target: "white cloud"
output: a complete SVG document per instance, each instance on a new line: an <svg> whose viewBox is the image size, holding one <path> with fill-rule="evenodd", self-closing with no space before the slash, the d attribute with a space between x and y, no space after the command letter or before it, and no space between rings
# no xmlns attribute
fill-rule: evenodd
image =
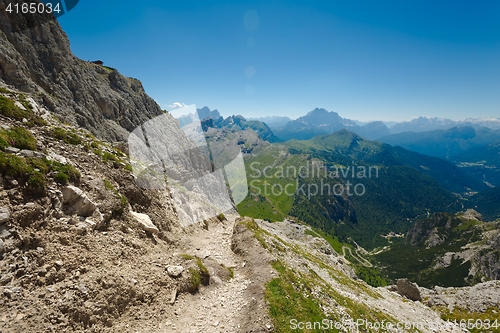
<svg viewBox="0 0 500 333"><path fill-rule="evenodd" d="M175 109L182 108L188 106L184 103L180 102L174 102L174 103L170 105L166 105L167 109Z"/></svg>

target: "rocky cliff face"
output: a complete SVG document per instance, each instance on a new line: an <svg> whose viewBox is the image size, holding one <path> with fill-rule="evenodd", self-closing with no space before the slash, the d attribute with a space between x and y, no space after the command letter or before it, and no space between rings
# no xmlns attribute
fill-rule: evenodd
<svg viewBox="0 0 500 333"><path fill-rule="evenodd" d="M464 276L470 284L482 280L496 280L500 278L500 233L499 222L482 222L482 216L474 210L470 209L465 212L454 215L438 213L427 219L417 221L412 229L407 234L406 242L420 249L435 259L432 262L432 269L438 272L449 268L458 263L462 265L467 264L471 266L467 271L469 276Z"/></svg>
<svg viewBox="0 0 500 333"><path fill-rule="evenodd" d="M122 76L118 71L79 59L72 54L67 36L56 21L41 15L32 16L5 12L6 1L0 0L0 81L23 92L31 93L42 104L62 118L65 122L88 129L98 137L110 141L124 140L129 132L145 121L162 113L161 109L145 92L140 81ZM23 3L16 0L10 2Z"/></svg>

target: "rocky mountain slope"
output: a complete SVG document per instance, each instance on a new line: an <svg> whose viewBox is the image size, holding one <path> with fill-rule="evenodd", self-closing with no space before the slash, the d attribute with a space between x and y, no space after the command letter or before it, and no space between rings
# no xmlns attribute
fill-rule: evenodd
<svg viewBox="0 0 500 333"><path fill-rule="evenodd" d="M0 156L0 332L50 331L95 332L139 331L151 332L155 329L176 327L182 332L198 326L204 319L212 327L217 317L221 332L234 331L239 327L244 331L267 331L271 324L264 306L263 281L252 286L253 273L242 265L242 259L231 252L232 225L236 217L229 217L229 221L222 215L194 225L182 223L182 214L174 208L174 200L168 189L144 189L136 185L127 154L110 144L95 138L89 131L62 124L31 98L17 91L2 88L1 99L0 134L2 149ZM205 303L196 306L200 288L204 290L201 297L217 294L212 317L206 315ZM245 313L260 313L262 321L245 319ZM196 323L192 321L193 310L204 316ZM262 264L258 249L250 253ZM226 307L240 305L241 313L231 307L231 317ZM245 243L242 239L240 247L249 248Z"/></svg>
<svg viewBox="0 0 500 333"><path fill-rule="evenodd" d="M405 242L401 244L392 244L389 249L380 252L375 256L387 273L393 279L404 277L408 277L424 286L432 286L437 285L454 287L477 283L478 281L495 280L500 279L500 231L499 222L482 222L482 216L474 210L470 209L464 212L457 214L436 213L428 218L417 221L407 234Z"/></svg>
<svg viewBox="0 0 500 333"><path fill-rule="evenodd" d="M375 332L381 330L375 326L386 323L386 330L395 332L410 331L417 329L421 332L467 331L459 325L460 317L454 325L453 321L458 315L468 310L467 318L488 318L493 324L499 304L500 284L496 281L480 284L470 288L443 288L427 289L419 287L405 279L398 280L397 285L375 288L371 287L356 277L346 257L337 253L325 239L319 237L307 226L291 221L271 223L260 220L253 221L248 219L242 221L247 227L274 258L272 265L278 275L267 284L266 295L277 332L292 332L299 329L321 332L331 330L345 332ZM484 290L481 295L478 290ZM498 326L493 331L498 331Z"/></svg>

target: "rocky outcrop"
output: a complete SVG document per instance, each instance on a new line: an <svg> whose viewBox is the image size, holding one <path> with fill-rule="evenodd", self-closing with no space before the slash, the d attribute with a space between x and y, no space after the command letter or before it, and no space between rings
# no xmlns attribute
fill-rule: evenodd
<svg viewBox="0 0 500 333"><path fill-rule="evenodd" d="M414 301L420 301L422 300L418 286L408 280L409 279L403 278L405 279L398 279L397 282L396 287L396 291L402 296L406 297L411 300Z"/></svg>
<svg viewBox="0 0 500 333"><path fill-rule="evenodd" d="M464 309L470 312L483 312L490 308L498 309L500 305L500 281L488 281L471 287L453 288L446 288L436 287L432 289L421 288L421 293L427 305L432 307L437 306L445 306L451 311L455 308Z"/></svg>
<svg viewBox="0 0 500 333"><path fill-rule="evenodd" d="M425 247L433 257L432 264L429 268L437 272L452 266L457 263L471 265L463 278L464 283L472 284L483 281L500 279L500 258L499 254L500 244L500 222L483 222L481 214L472 209L453 215L442 213L437 213L430 217L416 222L413 228L407 233L406 242L415 247ZM436 246L440 246L436 253Z"/></svg>
<svg viewBox="0 0 500 333"><path fill-rule="evenodd" d="M0 81L23 92L30 93L50 110L56 113L67 123L87 128L100 138L110 141L124 140L128 135L127 131L131 131L146 120L162 113L160 107L146 94L140 81L122 76L118 71L76 58L71 52L68 39L56 20L50 19L43 15L8 14L4 11L6 0L0 0ZM21 4L23 0L8 1Z"/></svg>
<svg viewBox="0 0 500 333"><path fill-rule="evenodd" d="M471 275L483 277L485 279L500 280L500 231L498 221L496 224L497 229L491 230L485 238L485 243L484 247L474 253L471 259L472 264L471 271Z"/></svg>

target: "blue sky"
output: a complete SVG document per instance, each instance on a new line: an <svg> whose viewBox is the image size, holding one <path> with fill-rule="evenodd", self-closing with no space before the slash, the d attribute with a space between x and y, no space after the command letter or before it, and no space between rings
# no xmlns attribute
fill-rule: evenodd
<svg viewBox="0 0 500 333"><path fill-rule="evenodd" d="M165 110L175 102L219 109L222 115L241 114L245 116L285 115L293 118L303 115L316 107L322 107L348 118L360 120L408 120L421 115L434 116L459 120L470 117L500 117L500 2L493 1L256 1L243 3L232 1L105 1L82 0L73 10L58 19L68 35L75 55L85 60L103 60L106 65L117 68L122 74L140 79L146 90Z"/></svg>

